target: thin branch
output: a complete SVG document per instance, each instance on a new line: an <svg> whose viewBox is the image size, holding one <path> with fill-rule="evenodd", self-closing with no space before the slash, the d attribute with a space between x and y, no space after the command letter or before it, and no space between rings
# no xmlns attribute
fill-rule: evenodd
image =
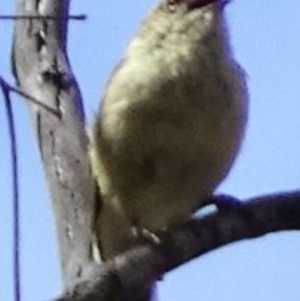
<svg viewBox="0 0 300 301"><path fill-rule="evenodd" d="M138 294L141 289L159 278L164 274L193 259L227 244L246 239L259 237L268 233L286 230L300 230L300 191L291 192L259 197L244 202L235 210L228 210L214 213L204 218L192 220L163 234L159 235L162 243L158 246L145 245L132 250L110 262L101 266L101 269L94 269L86 280L77 285L73 290L68 292L55 301L83 301L126 300L134 301L138 300Z"/></svg>
<svg viewBox="0 0 300 301"><path fill-rule="evenodd" d="M20 221L19 198L19 187L18 166L17 145L15 125L11 99L10 96L10 89L6 84L0 76L0 84L4 98L8 124L8 129L9 133L10 141L12 172L12 194L13 198L12 202L13 210L12 208L13 216L12 224L13 238L13 247L12 245L13 254L14 294L14 301L21 301L21 284L20 261Z"/></svg>
<svg viewBox="0 0 300 301"><path fill-rule="evenodd" d="M54 108L52 108L41 101L30 95L26 93L20 89L11 85L0 76L0 85L4 87L8 90L17 94L23 97L28 100L34 104L38 105L39 107L44 109L56 116L58 117L60 116L60 112Z"/></svg>
<svg viewBox="0 0 300 301"><path fill-rule="evenodd" d="M54 16L48 15L0 15L0 20L22 20L26 19L37 20L45 19L52 20L61 20L61 17ZM82 14L79 15L68 15L65 19L71 20L82 21L86 20L88 15Z"/></svg>

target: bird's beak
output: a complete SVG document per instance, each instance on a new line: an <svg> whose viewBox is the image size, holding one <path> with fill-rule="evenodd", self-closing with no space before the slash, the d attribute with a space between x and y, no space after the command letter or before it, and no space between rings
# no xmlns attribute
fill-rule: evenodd
<svg viewBox="0 0 300 301"><path fill-rule="evenodd" d="M220 0L187 0L188 5L188 9L190 10L203 8L204 7L210 4L214 3L221 2Z"/></svg>

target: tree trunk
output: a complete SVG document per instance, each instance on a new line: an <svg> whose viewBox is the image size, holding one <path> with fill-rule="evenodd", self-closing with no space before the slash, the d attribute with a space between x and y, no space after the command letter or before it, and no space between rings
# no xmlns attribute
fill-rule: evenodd
<svg viewBox="0 0 300 301"><path fill-rule="evenodd" d="M84 273L84 268L94 262L92 253L93 235L93 215L95 211L95 184L92 177L87 154L88 141L85 129L85 122L81 95L69 63L66 51L69 5L69 0L16 0L17 15L26 17L15 21L12 62L14 74L21 89L32 98L42 102L49 110L28 100L28 105L30 109L37 140L42 158L51 196L59 241L62 273L65 285L69 286L82 277Z"/></svg>

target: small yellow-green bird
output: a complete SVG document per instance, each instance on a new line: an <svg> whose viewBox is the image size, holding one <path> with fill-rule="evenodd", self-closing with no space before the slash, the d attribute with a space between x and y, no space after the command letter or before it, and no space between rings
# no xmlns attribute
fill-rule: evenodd
<svg viewBox="0 0 300 301"><path fill-rule="evenodd" d="M231 51L224 13L225 0L162 0L144 21L136 36L130 43L124 57L110 79L103 97L100 109L92 129L91 150L92 167L101 191L103 202L97 225L97 234L101 247L102 256L106 260L131 248L137 240L135 232L146 230L151 233L188 220L196 210L201 208L230 170L241 144L247 117L247 92L244 73L235 60Z"/></svg>

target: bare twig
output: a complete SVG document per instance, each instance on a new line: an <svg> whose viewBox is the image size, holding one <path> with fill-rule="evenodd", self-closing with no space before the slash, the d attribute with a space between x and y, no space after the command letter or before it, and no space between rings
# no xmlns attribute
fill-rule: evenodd
<svg viewBox="0 0 300 301"><path fill-rule="evenodd" d="M12 223L13 239L13 244L12 248L13 252L13 257L14 291L14 301L21 301L21 285L20 262L20 223L19 200L19 186L18 165L17 146L15 126L9 87L0 76L0 85L4 98L5 105L8 123L8 128L10 139L11 156L12 170L12 194L13 198L12 202L13 206L13 219Z"/></svg>
<svg viewBox="0 0 300 301"><path fill-rule="evenodd" d="M39 19L57 20L61 20L61 17L48 15L0 15L0 20L11 20L15 21L15 20L34 19ZM79 14L81 15L69 15L65 18L69 20L83 21L87 19L87 15L83 14Z"/></svg>
<svg viewBox="0 0 300 301"><path fill-rule="evenodd" d="M10 92L10 91L15 93L21 96L35 104L48 111L58 117L60 116L60 112L53 108L52 108L41 101L26 93L20 89L11 85L0 76L0 84L3 88L4 86L6 90Z"/></svg>

